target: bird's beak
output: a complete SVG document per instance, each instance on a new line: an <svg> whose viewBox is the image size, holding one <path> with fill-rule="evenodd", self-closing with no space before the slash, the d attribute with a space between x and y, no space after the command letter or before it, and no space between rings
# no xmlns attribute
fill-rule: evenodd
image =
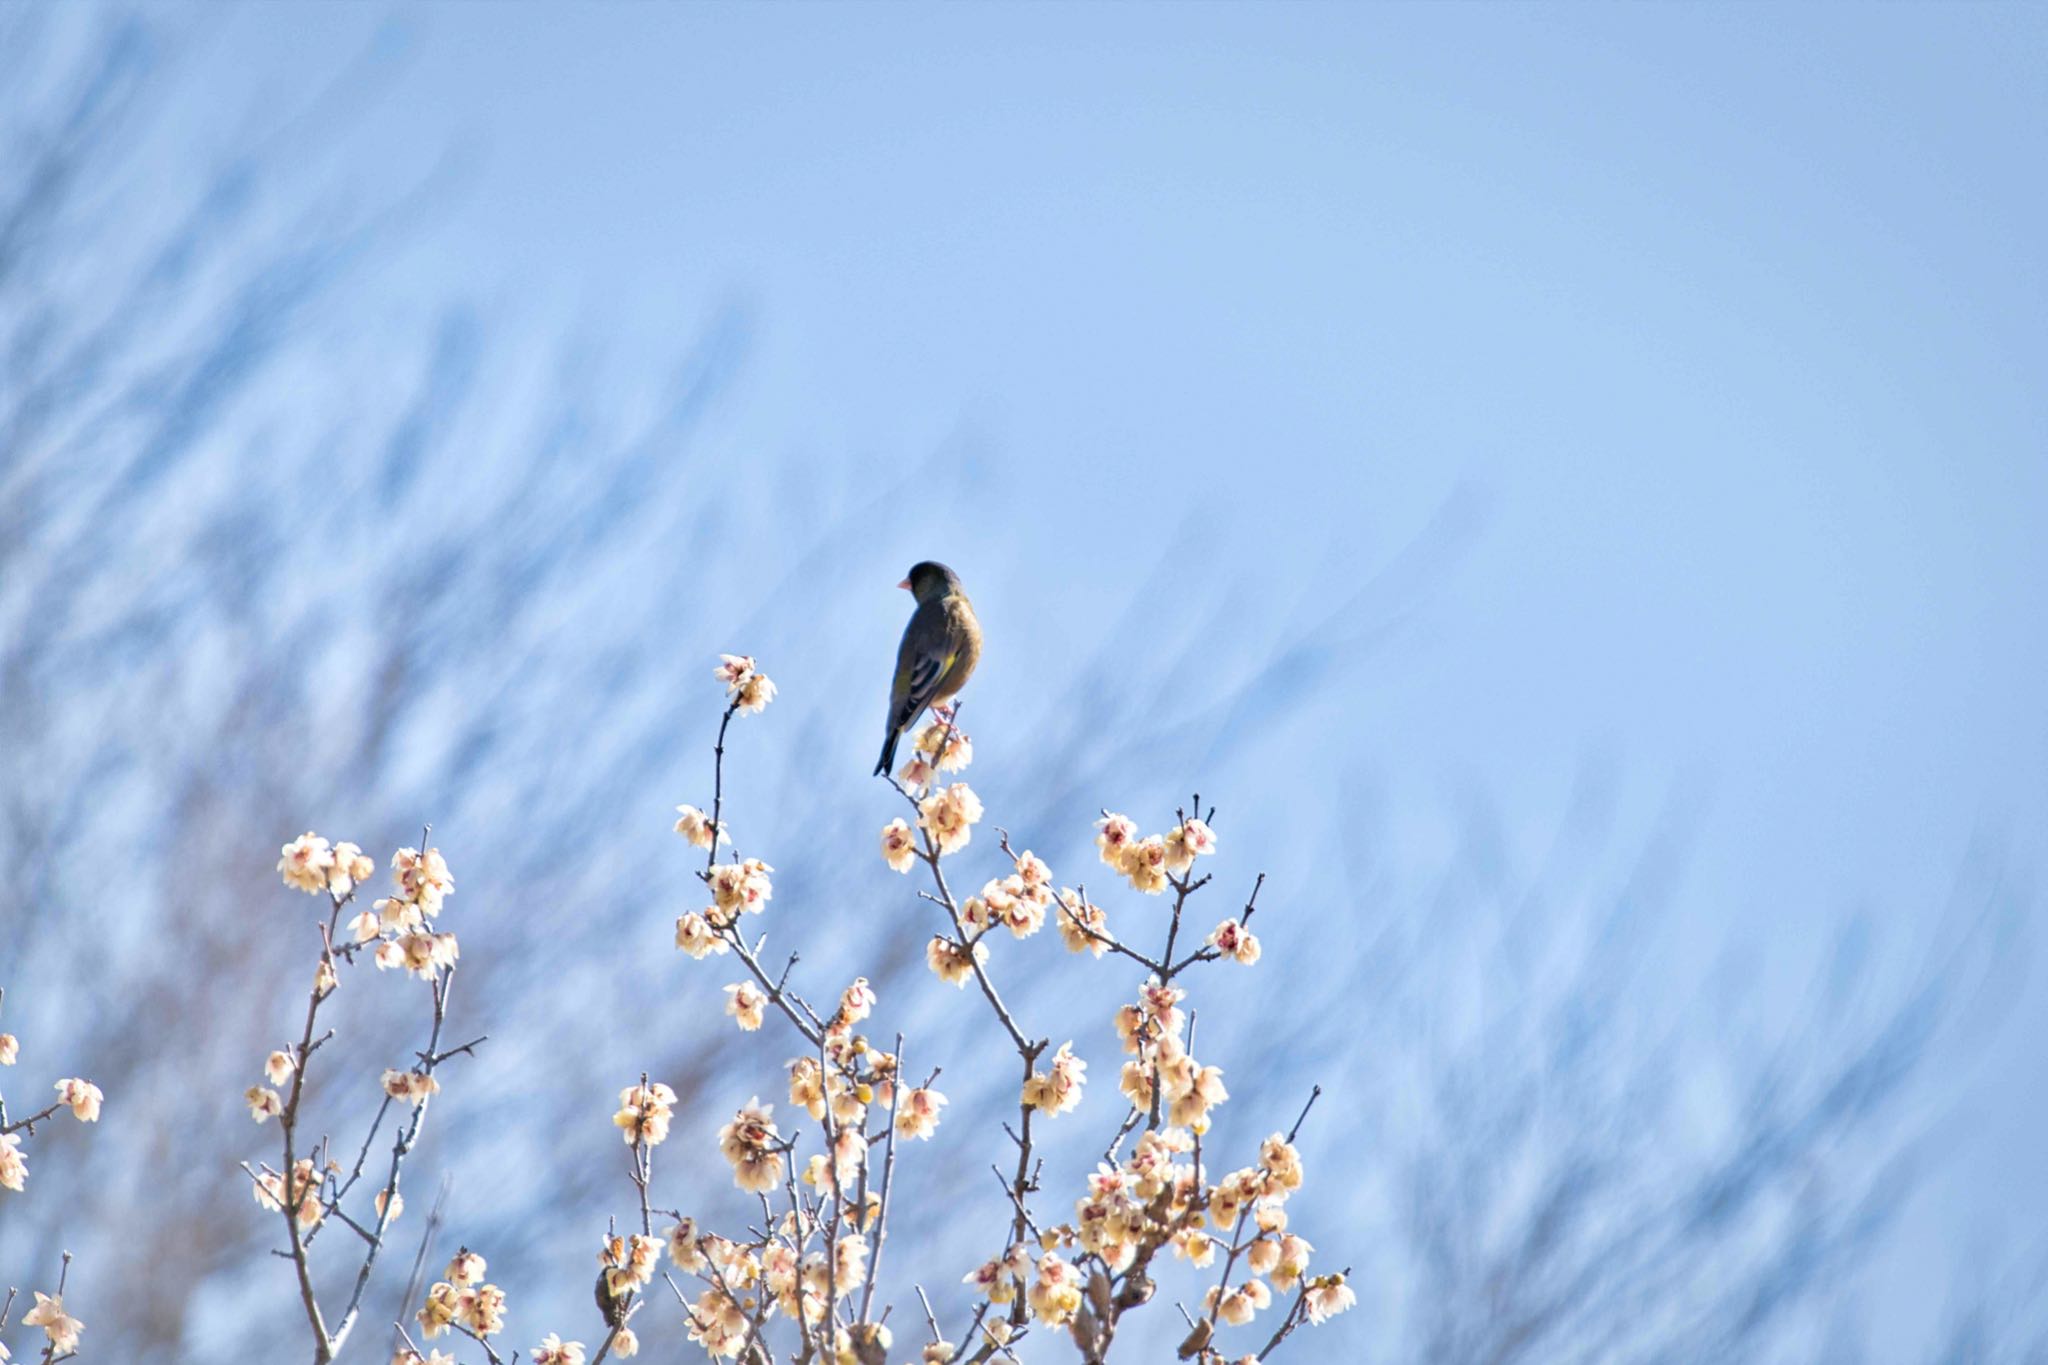
<svg viewBox="0 0 2048 1365"><path fill-rule="evenodd" d="M905 579L896 586L900 589L907 590L911 590L911 584L909 580Z"/></svg>

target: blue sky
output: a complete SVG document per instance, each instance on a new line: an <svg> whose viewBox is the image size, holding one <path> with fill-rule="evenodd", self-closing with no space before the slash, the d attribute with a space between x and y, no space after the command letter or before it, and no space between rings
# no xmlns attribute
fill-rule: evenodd
<svg viewBox="0 0 2048 1365"><path fill-rule="evenodd" d="M1667 913L1675 973L1739 945L1788 991L1843 914L1867 912L1895 965L1942 940L1949 893L1973 846L1997 845L2023 888L2048 855L2047 387L2041 164L2048 164L2048 13L2033 7L999 6L245 8L216 14L192 55L216 96L179 117L231 128L299 98L358 53L376 92L321 168L366 200L402 193L451 157L460 169L349 309L345 350L412 333L451 292L477 298L514 350L596 336L606 383L628 390L722 308L745 316L746 357L707 437L723 496L769 506L787 490L751 474L798 465L849 498L914 468L1002 530L893 522L870 548L879 585L928 552L954 561L1000 630L976 710L984 728L1070 681L1126 593L1170 551L1189 560L1191 593L1236 614L1211 649L1219 677L1246 670L1267 619L1304 619L1353 590L1454 505L1470 531L1431 561L1413 607L1369 666L1310 693L1266 773L1314 801L1362 774L1381 792L1400 860L1426 866L1468 792L1497 802L1512 840L1541 844L1587 765L1616 772L1623 829L1648 829L1674 802L1688 813L1691 854ZM1976 1074L1956 1082L1955 1161L1917 1235L2020 1246L2042 1217L2037 1170L2048 999L2029 976ZM902 604L881 593L857 601L886 639Z"/></svg>

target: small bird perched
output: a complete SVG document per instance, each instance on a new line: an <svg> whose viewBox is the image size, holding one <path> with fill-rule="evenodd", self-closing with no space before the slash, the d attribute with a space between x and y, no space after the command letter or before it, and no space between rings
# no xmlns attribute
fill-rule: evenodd
<svg viewBox="0 0 2048 1365"><path fill-rule="evenodd" d="M935 707L960 692L978 663L982 632L958 576L945 565L927 561L916 564L899 587L909 590L918 602L900 642L889 707L887 734L875 774L886 775L892 768L898 739L928 707Z"/></svg>

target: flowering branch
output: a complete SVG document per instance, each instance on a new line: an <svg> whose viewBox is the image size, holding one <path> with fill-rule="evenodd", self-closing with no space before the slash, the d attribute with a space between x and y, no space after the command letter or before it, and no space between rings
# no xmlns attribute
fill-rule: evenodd
<svg viewBox="0 0 2048 1365"><path fill-rule="evenodd" d="M24 1192L29 1170L19 1134L35 1136L35 1126L67 1108L78 1122L98 1122L104 1097L98 1086L76 1077L58 1080L55 1085L57 1100L36 1113L9 1122L4 1096L0 1096L0 1189L18 1193ZM63 1300L73 1253L62 1251L60 1273L54 1296L34 1291L35 1303L22 1317L23 1326L40 1326L46 1335L41 1359L44 1365L74 1357L84 1324L65 1310ZM19 1061L20 1042L12 1033L0 1033L0 1066L12 1067ZM4 1329L19 1291L11 1286L0 1310L0 1331ZM0 987L0 1005L4 1005L6 991ZM0 1345L0 1360L6 1360L5 1347Z"/></svg>
<svg viewBox="0 0 2048 1365"><path fill-rule="evenodd" d="M1188 912L1212 879L1195 864L1216 851L1212 809L1194 800L1169 832L1141 838L1133 821L1104 811L1095 838L1101 858L1141 896L1170 895L1158 951L1126 944L1082 888L1057 887L1046 862L997 831L1007 872L963 898L945 861L967 848L983 807L965 782L936 783L972 760L955 708L917 732L911 762L892 783L911 809L882 830L882 858L898 873L922 865L929 882L916 893L944 917L925 958L940 982L974 992L1019 1061L1017 1119L998 1124L1014 1159L989 1165L1008 1207L1001 1252L963 1277L979 1297L967 1316L964 1348L946 1340L922 1284L915 1288L929 1334L923 1365L1017 1361L1016 1346L1035 1332L1064 1334L1088 1365L1102 1365L1126 1313L1153 1300L1162 1250L1200 1270L1221 1263L1179 1353L1200 1365L1223 1365L1219 1339L1292 1293L1254 1359L1262 1360L1294 1332L1351 1305L1346 1273L1309 1277L1310 1244L1287 1228L1286 1200L1303 1182L1295 1140L1319 1087L1289 1130L1266 1138L1253 1164L1215 1178L1203 1166L1213 1111L1228 1099L1220 1067L1195 1060L1195 1015L1180 981L1198 963L1257 963L1262 949L1249 929L1265 879L1260 875L1240 912L1191 947ZM694 959L735 955L745 972L725 989L725 1012L743 1032L760 1031L773 1009L803 1045L787 1066L787 1095L799 1119L786 1134L758 1095L739 1107L717 1135L737 1187L760 1199L760 1222L728 1238L655 1201L652 1151L669 1137L677 1094L645 1073L622 1091L613 1121L628 1149L638 1231L607 1228L594 1295L605 1330L594 1351L550 1333L530 1352L530 1365L596 1365L639 1353L636 1317L658 1271L673 1292L687 1336L713 1357L757 1365L887 1365L891 1342L880 1270L901 1191L896 1159L905 1140L931 1137L947 1099L933 1088L939 1069L913 1087L903 1069L903 1034L885 1052L856 1030L878 1004L867 978L855 978L827 1014L794 988L795 951L772 973L763 960L767 939L741 927L773 900L772 868L760 858L729 855L722 773L731 723L766 708L776 690L750 657L726 655L716 671L728 694L714 744L710 813L681 805L674 829L706 855L699 877L712 903L676 918L675 945ZM1113 1022L1125 1052L1117 1130L1064 1223L1035 1206L1046 1185L1040 1126L1080 1107L1088 1069L1073 1047L1027 1030L1000 992L989 962L999 927L1020 941L1042 930L1050 915L1068 952L1135 963L1147 977ZM492 1365L505 1365L493 1340L503 1328L504 1293L484 1282L484 1258L463 1247L414 1315L426 1342L451 1331L478 1344ZM341 1215L337 1205L365 1168L367 1141L347 1178L308 1174L314 1209L355 1227L374 1251L384 1232ZM440 1046L452 959L434 971L431 934L425 949L436 1017L415 1076L476 1045ZM280 1054L293 1081L286 1132L295 1131L306 1060L321 1045L313 1019L325 990L317 984L297 1054ZM353 949L333 946L345 890L331 889L322 970ZM455 1365L451 1355L423 1356L401 1324L396 1365ZM408 925L377 951L411 966ZM291 1164L283 1178L250 1170L252 1179L295 1195ZM290 1212L298 1268L321 1218L299 1238ZM795 1340L780 1356L770 1339L783 1319ZM691 1299L677 1277L695 1276L703 1289ZM807 1132L822 1146L802 1156Z"/></svg>
<svg viewBox="0 0 2048 1365"><path fill-rule="evenodd" d="M315 1345L315 1365L326 1365L339 1354L360 1318L361 1305L390 1225L403 1209L400 1180L405 1161L418 1142L431 1098L441 1087L434 1073L449 1057L473 1054L482 1037L444 1052L440 1046L459 951L454 934L431 929L454 885L439 851L427 845L425 829L420 848L401 848L391 861L396 893L349 921L350 942L337 942L342 913L374 871L374 863L353 843L331 844L310 832L282 848L278 869L287 886L328 897L326 920L319 925L321 948L298 1043L270 1054L264 1067L269 1086L252 1086L244 1096L254 1120L279 1120L282 1164L278 1171L242 1166L254 1183L257 1202L282 1216L301 1303ZM340 985L337 967L353 965L359 952L373 944L378 969L400 968L430 984L431 1018L427 1040L412 1068L384 1072L381 1098L347 1176L342 1176L325 1137L302 1154L299 1146L311 1059L335 1032L317 1033L321 1008ZM331 1329L313 1284L310 1249L329 1217L351 1229L365 1245L347 1299ZM370 1152L389 1115L402 1104L409 1110L397 1129L369 1217L351 1216L342 1205L366 1172ZM284 1097L269 1087L286 1085Z"/></svg>

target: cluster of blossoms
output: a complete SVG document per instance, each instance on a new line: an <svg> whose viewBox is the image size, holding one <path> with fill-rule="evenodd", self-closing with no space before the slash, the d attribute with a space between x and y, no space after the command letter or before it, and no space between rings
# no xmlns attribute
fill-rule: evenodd
<svg viewBox="0 0 2048 1365"><path fill-rule="evenodd" d="M693 805L685 804L676 807L678 817L673 830L694 846L708 851L720 843L731 843L724 821L716 821Z"/></svg>
<svg viewBox="0 0 2048 1365"><path fill-rule="evenodd" d="M733 1168L736 1183L742 1190L759 1193L771 1190L781 1183L787 1148L772 1117L773 1108L753 1096L718 1133L721 1153Z"/></svg>
<svg viewBox="0 0 2048 1365"><path fill-rule="evenodd" d="M777 691L776 685L764 674L759 671L752 656L723 654L719 665L714 671L714 677L726 686L731 705L742 713L758 714L773 700Z"/></svg>
<svg viewBox="0 0 2048 1365"><path fill-rule="evenodd" d="M1209 1320L1199 1325L1183 1355L1220 1359L1207 1349L1215 1321L1241 1327L1272 1304L1274 1293L1301 1290L1300 1314L1317 1324L1356 1302L1342 1274L1309 1278L1310 1243L1287 1230L1286 1198L1301 1186L1301 1163L1292 1145L1276 1133L1262 1145L1259 1162L1208 1186L1191 1154L1195 1139L1185 1128L1167 1127L1144 1132L1121 1164L1101 1163L1075 1206L1073 1222L1046 1231L1036 1249L1021 1243L970 1272L963 1280L994 1305L1011 1304L1021 1295L1036 1321L1051 1327L1068 1327L1089 1297L1106 1297L1113 1276L1133 1285L1145 1282L1146 1268L1162 1248L1198 1268L1210 1266L1224 1245L1249 1272L1236 1286L1223 1282L1211 1288L1203 1304ZM1101 1269L1085 1279L1081 1268L1092 1261ZM1060 1254L1062 1248L1083 1258L1080 1265ZM1099 1317L1110 1310L1107 1302L1094 1306Z"/></svg>
<svg viewBox="0 0 2048 1365"><path fill-rule="evenodd" d="M399 894L381 899L350 921L349 928L356 944L380 940L373 956L379 970L402 968L422 979L433 980L441 970L452 967L460 954L454 933L433 931L430 926L454 888L445 863L437 849L402 848L393 856L392 871Z"/></svg>
<svg viewBox="0 0 2048 1365"><path fill-rule="evenodd" d="M437 1079L425 1071L388 1069L382 1074L381 1082L385 1095L414 1107L424 1104L431 1095L439 1093L441 1086Z"/></svg>
<svg viewBox="0 0 2048 1365"><path fill-rule="evenodd" d="M760 1308L803 1323L815 1333L824 1323L831 1300L848 1296L859 1287L868 1270L869 1248L865 1236L857 1231L841 1231L829 1250L799 1251L797 1240L789 1234L794 1219L784 1218L781 1236L750 1246L696 1231L688 1219L671 1229L671 1253L679 1268L708 1277L713 1283L698 1298L691 1311L690 1338L713 1356L738 1356L755 1328L747 1310L758 1301L752 1294L736 1299L733 1291L758 1291ZM853 1333L842 1327L835 1328L837 1360L856 1361ZM886 1330L865 1324L856 1331L873 1337L885 1350L891 1340Z"/></svg>
<svg viewBox="0 0 2048 1365"><path fill-rule="evenodd" d="M35 1124L62 1109L67 1109L78 1122L98 1122L104 1097L99 1087L86 1080L74 1077L58 1080L54 1087L56 1099L40 1112L13 1123L7 1122L5 1103L0 1101L0 1129L18 1129L32 1133ZM22 1148L23 1132L0 1131L0 1188L16 1192L24 1191L28 1174L27 1160ZM0 1065L14 1066L19 1058L19 1042L12 1034L0 1034Z"/></svg>
<svg viewBox="0 0 2048 1365"><path fill-rule="evenodd" d="M971 789L963 782L939 788L918 802L919 823L939 855L944 856L966 847L971 839L972 827L983 815L982 803Z"/></svg>
<svg viewBox="0 0 2048 1365"><path fill-rule="evenodd" d="M978 895L967 898L961 905L961 923L977 933L999 926L1007 929L1015 939L1033 936L1044 924L1049 910L1059 901L1073 899L1075 892L1054 893L1051 873L1044 861L1028 850L1014 858L1014 871L1008 876L986 882Z"/></svg>
<svg viewBox="0 0 2048 1365"><path fill-rule="evenodd" d="M297 1159L288 1177L265 1166L256 1177L253 1193L257 1203L268 1211L279 1212L289 1206L301 1227L310 1229L324 1220L326 1209L320 1194L327 1171L320 1170L312 1157Z"/></svg>
<svg viewBox="0 0 2048 1365"><path fill-rule="evenodd" d="M744 913L761 914L774 893L770 875L774 869L758 858L713 865L704 876L714 901L702 911L683 913L676 922L675 945L699 960L709 955L722 955L730 950L739 916Z"/></svg>
<svg viewBox="0 0 2048 1365"><path fill-rule="evenodd" d="M1303 1169L1298 1153L1287 1139L1276 1132L1262 1143L1257 1164L1231 1173L1207 1191L1208 1215L1220 1229L1230 1229L1232 1256L1242 1256L1249 1272L1244 1281L1232 1288L1226 1279L1210 1289L1203 1303L1210 1320L1241 1327L1271 1305L1275 1288L1284 1293L1300 1287L1302 1311L1310 1322L1319 1323L1355 1304L1355 1296L1342 1273L1307 1278L1311 1244L1288 1230L1284 1201L1303 1184Z"/></svg>
<svg viewBox="0 0 2048 1365"><path fill-rule="evenodd" d="M957 772L969 766L973 757L972 741L968 735L950 724L934 721L921 726L913 737L911 757L896 776L905 790L915 793L930 785L936 772Z"/></svg>
<svg viewBox="0 0 2048 1365"><path fill-rule="evenodd" d="M65 1310L62 1292L51 1296L35 1290L35 1304L25 1312L21 1320L24 1326L40 1327L45 1334L46 1346L43 1357L45 1361L60 1360L76 1352L84 1327L80 1320ZM0 1363L8 1359L5 1346L0 1344Z"/></svg>
<svg viewBox="0 0 2048 1365"><path fill-rule="evenodd" d="M1217 837L1203 820L1191 816L1165 834L1140 838L1136 824L1126 816L1107 812L1098 822L1097 846L1102 861L1125 878L1134 889L1149 895L1164 892L1171 878L1185 878L1197 857L1215 854Z"/></svg>
<svg viewBox="0 0 2048 1365"><path fill-rule="evenodd" d="M375 941L374 960L380 970L401 967L428 981L455 964L460 952L454 933L433 931L431 923L455 888L440 850L406 847L394 853L391 866L395 892L354 916L347 925L354 946L343 951L342 956ZM310 831L284 846L277 866L286 884L309 893L328 892L337 912L374 873L374 863L353 842L332 843ZM264 1067L265 1084L251 1085L242 1096L252 1119L259 1124L283 1115L286 1103L278 1088L287 1086L303 1061L293 1051L279 1049L268 1054ZM386 1072L382 1080L386 1094L417 1106L441 1087L425 1072ZM314 984L315 997L324 997L339 985L332 952L323 952Z"/></svg>
<svg viewBox="0 0 2048 1365"><path fill-rule="evenodd" d="M424 1303L415 1316L424 1337L432 1341L458 1326L478 1338L487 1338L504 1330L506 1302L504 1292L495 1285L482 1282L487 1266L483 1257L463 1247L450 1262L443 1278L428 1289Z"/></svg>
<svg viewBox="0 0 2048 1365"><path fill-rule="evenodd" d="M962 1278L992 1304L1007 1305L1022 1297L1033 1317L1046 1326L1061 1327L1070 1322L1082 1307L1087 1286L1078 1268L1055 1249L1062 1239L1051 1232L1042 1239L1040 1253L1034 1258L1032 1247L1021 1242L1010 1247L1003 1256L984 1263ZM1000 1342L1009 1339L1009 1323L991 1323L992 1336Z"/></svg>
<svg viewBox="0 0 2048 1365"><path fill-rule="evenodd" d="M347 897L358 884L374 875L375 864L356 844L349 842L333 843L309 831L282 847L277 869L287 885L311 894L325 892L335 897Z"/></svg>
<svg viewBox="0 0 2048 1365"><path fill-rule="evenodd" d="M1125 1051L1133 1057L1123 1065L1119 1087L1137 1113L1152 1114L1163 1098L1166 1123L1190 1127L1198 1134L1207 1131L1209 1110L1227 1099L1220 1066L1201 1066L1185 1048L1186 1017L1179 1005L1185 994L1180 988L1164 985L1154 977L1142 987L1137 1002L1120 1007L1114 1020Z"/></svg>
<svg viewBox="0 0 2048 1365"><path fill-rule="evenodd" d="M712 1233L701 1232L693 1219L682 1217L667 1232L667 1246L671 1261L679 1271L712 1280L712 1286L701 1293L689 1313L689 1337L713 1356L737 1356L753 1328L746 1307L725 1290L729 1287L773 1286L777 1293L794 1281L794 1252L787 1246L775 1245L763 1250L740 1244Z"/></svg>
<svg viewBox="0 0 2048 1365"><path fill-rule="evenodd" d="M623 1140L629 1145L657 1146L665 1140L668 1134L677 1097L673 1089L664 1083L643 1083L622 1089L620 1093L620 1107L613 1117L613 1124L621 1129Z"/></svg>
<svg viewBox="0 0 2048 1365"><path fill-rule="evenodd" d="M944 983L960 988L973 976L976 965L986 963L989 955L986 945L976 941L969 946L964 946L947 937L941 935L932 937L927 946L926 958L928 967Z"/></svg>
<svg viewBox="0 0 2048 1365"><path fill-rule="evenodd" d="M977 894L964 899L959 908L959 921L965 941L938 934L927 943L926 958L929 969L945 983L959 987L973 976L976 966L988 962L988 948L981 940L998 927L1007 930L1016 940L1031 937L1044 927L1049 913L1056 914L1061 939L1070 952L1088 952L1099 958L1112 943L1104 912L1074 888L1055 889L1051 869L1034 853L1029 850L1014 855L1011 874L986 882ZM882 831L882 851L887 864L900 872L917 856L911 828L898 818Z"/></svg>
<svg viewBox="0 0 2048 1365"><path fill-rule="evenodd" d="M1044 1115L1053 1116L1074 1110L1081 1101L1087 1063L1073 1055L1071 1041L1059 1047L1048 1070L1034 1072L1024 1083L1022 1090L1022 1104Z"/></svg>

